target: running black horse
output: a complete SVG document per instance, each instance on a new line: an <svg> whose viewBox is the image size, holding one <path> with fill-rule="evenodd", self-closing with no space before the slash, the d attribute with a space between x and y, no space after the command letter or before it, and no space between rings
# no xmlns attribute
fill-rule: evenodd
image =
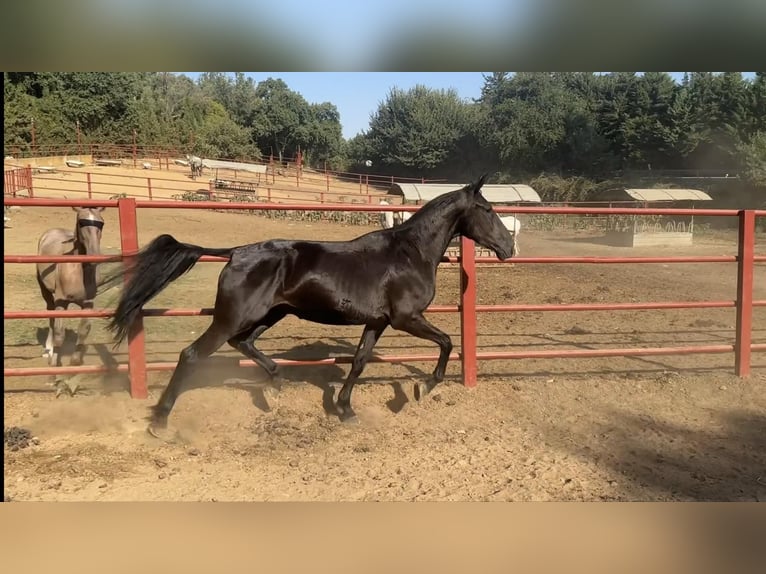
<svg viewBox="0 0 766 574"><path fill-rule="evenodd" d="M326 325L364 325L364 330L354 356L351 369L337 399L336 408L342 422L356 418L351 405L351 393L380 336L388 326L436 343L441 351L431 381L416 385L416 400L428 393L444 376L452 345L450 337L430 323L423 314L434 298L437 267L452 237L463 235L496 253L504 261L512 256L515 241L480 191L487 175L475 182L432 199L400 226L374 231L348 241L328 242L276 239L231 248L208 248L179 242L169 234L160 235L147 245L122 272L130 271L132 275L123 292L109 327L118 343L122 341L146 304L164 288L192 268L202 255L229 257L220 274L212 321L207 330L183 351L169 383L152 411L149 432L166 427L167 419L193 368L227 342L274 377L278 365L254 346L255 340L287 315Z"/></svg>

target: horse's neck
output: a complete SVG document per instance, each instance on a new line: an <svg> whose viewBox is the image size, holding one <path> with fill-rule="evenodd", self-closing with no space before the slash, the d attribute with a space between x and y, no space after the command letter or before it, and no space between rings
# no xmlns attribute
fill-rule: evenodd
<svg viewBox="0 0 766 574"><path fill-rule="evenodd" d="M410 219L405 222L406 228L422 256L433 265L434 271L441 260L451 240L455 236L462 211L460 206L452 204L447 206L440 213L419 212Z"/></svg>
<svg viewBox="0 0 766 574"><path fill-rule="evenodd" d="M100 264L96 263L84 262L82 264L83 281L86 287L89 285L99 286L103 279L98 268ZM74 252L79 255L95 255L95 253L89 253L84 242L80 240L77 227L76 225L74 236Z"/></svg>
<svg viewBox="0 0 766 574"><path fill-rule="evenodd" d="M87 250L85 244L80 239L77 232L77 228L75 230L73 242L73 253L80 255L88 255Z"/></svg>

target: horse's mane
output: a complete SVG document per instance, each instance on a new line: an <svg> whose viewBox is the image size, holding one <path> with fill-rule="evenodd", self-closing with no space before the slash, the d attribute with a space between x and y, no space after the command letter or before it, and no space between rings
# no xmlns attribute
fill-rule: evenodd
<svg viewBox="0 0 766 574"><path fill-rule="evenodd" d="M410 218L400 224L400 228L405 226L410 227L417 225L422 221L432 220L433 215L441 212L447 207L456 203L461 194L465 192L465 187L442 194L429 201L418 210L412 214Z"/></svg>

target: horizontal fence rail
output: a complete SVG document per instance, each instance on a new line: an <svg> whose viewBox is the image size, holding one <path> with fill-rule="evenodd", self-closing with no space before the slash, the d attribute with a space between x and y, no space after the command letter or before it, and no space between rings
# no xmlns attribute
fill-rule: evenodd
<svg viewBox="0 0 766 574"><path fill-rule="evenodd" d="M89 199L99 196L123 195L129 197L153 199L155 194L180 200L200 199L204 194L209 198L291 203L297 200L322 204L335 201L354 203L377 203L383 193L394 183L438 183L446 180L387 175L368 172L346 172L306 165L301 157L278 159L225 159L229 164L204 166L202 174L193 174L185 153L154 146L96 145L68 145L62 146L35 147L34 153L12 154L11 164L6 161L6 166L16 166L5 171L5 194L15 196L16 192L26 190L29 197L35 197L32 181L33 173L45 178L42 190L86 194ZM140 175L122 172L94 171L95 166L99 168L127 168L140 171ZM247 164L258 169L242 169L237 163ZM185 174L189 179L178 178L179 173ZM108 186L112 191L102 191L102 186ZM205 160L222 161L214 158L201 158Z"/></svg>
<svg viewBox="0 0 766 574"><path fill-rule="evenodd" d="M461 349L449 358L461 361L464 385L477 385L478 361L490 360L538 359L735 353L735 374L745 377L750 371L751 352L766 351L766 344L752 344L752 316L754 307L766 307L766 300L753 300L753 276L755 263L766 261L766 256L755 254L755 217L766 216L766 211L619 207L614 208L516 206L495 208L498 213L515 213L581 215L700 215L738 217L739 236L737 256L632 257L520 257L504 262L492 257L476 257L473 241L461 237L459 257L443 257L442 262L458 264L461 270L461 298L457 305L433 305L426 310L431 313L459 313L460 319ZM480 263L643 264L670 263L737 263L737 299L723 301L685 301L681 302L536 304L481 305L476 303L477 270ZM478 352L476 314L494 312L604 311L684 309L734 308L736 312L735 344L661 347ZM121 244L120 255L72 256L4 255L4 263L115 262L130 258L138 252L137 215L140 209L286 210L299 211L416 212L420 207L409 205L376 206L355 204L325 204L320 206L309 203L278 204L274 203L141 200L130 198L103 200L83 200L4 197L5 206L64 207L110 207L118 209ZM4 368L4 376L34 376L56 374L127 372L130 376L132 397L147 397L147 372L172 370L176 364L169 362L146 363L143 318L204 316L212 314L212 308L146 308L128 336L128 363L114 366L84 365L73 367ZM32 319L77 317L108 318L115 312L111 308L73 311L26 311L4 310L4 319ZM349 364L352 356L307 359L274 359L278 365L312 365ZM373 355L371 362L401 363L437 360L438 354L418 355ZM200 257L201 262L226 262L227 257ZM241 358L240 366L254 366L254 362Z"/></svg>

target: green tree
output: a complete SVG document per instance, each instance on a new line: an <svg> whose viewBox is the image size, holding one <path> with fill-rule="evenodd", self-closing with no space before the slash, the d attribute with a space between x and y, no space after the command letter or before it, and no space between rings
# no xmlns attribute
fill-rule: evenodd
<svg viewBox="0 0 766 574"><path fill-rule="evenodd" d="M269 78L257 84L255 93L260 102L254 113L254 136L259 148L264 155L274 154L282 161L285 156L294 157L301 143L305 146L308 137L306 130L300 128L308 121L311 116L309 105L301 95L289 89L286 83L280 79Z"/></svg>
<svg viewBox="0 0 766 574"><path fill-rule="evenodd" d="M459 141L466 132L469 121L466 103L459 98L455 90L437 90L418 85L407 91L393 87L371 118L370 128L365 135L368 141L368 150L373 161L387 172L397 167L409 174L432 171L446 162L453 156Z"/></svg>
<svg viewBox="0 0 766 574"><path fill-rule="evenodd" d="M741 167L740 174L744 180L754 185L759 186L764 188L762 197L766 202L766 132L758 132L746 143L741 143L737 146Z"/></svg>

